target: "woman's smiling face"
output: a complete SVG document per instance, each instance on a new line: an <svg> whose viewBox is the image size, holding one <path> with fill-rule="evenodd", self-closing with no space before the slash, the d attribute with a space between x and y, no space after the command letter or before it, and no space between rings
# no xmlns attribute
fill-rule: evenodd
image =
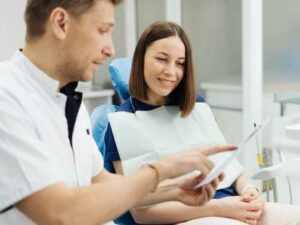
<svg viewBox="0 0 300 225"><path fill-rule="evenodd" d="M148 89L147 94L149 103L156 105L161 105L166 103L166 98L178 85L181 81L184 75L185 61L185 46L181 39L177 36L171 36L166 38L157 40L150 45L146 50L144 61L144 76Z"/></svg>

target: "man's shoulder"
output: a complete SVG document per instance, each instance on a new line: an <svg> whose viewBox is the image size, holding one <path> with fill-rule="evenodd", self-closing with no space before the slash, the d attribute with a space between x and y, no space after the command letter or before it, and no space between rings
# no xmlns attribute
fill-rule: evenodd
<svg viewBox="0 0 300 225"><path fill-rule="evenodd" d="M11 83L9 82L11 82L15 83L18 79L23 78L24 78L24 71L22 71L22 69L11 61L9 60L10 61L6 61L0 62L0 78L1 80L0 84L6 84L10 85ZM17 85L17 84L18 83L14 84Z"/></svg>
<svg viewBox="0 0 300 225"><path fill-rule="evenodd" d="M32 100L32 97L36 98L35 91L32 87L32 80L28 78L25 71L24 71L14 63L10 61L5 61L7 62L1 62L0 65L0 97L1 101L9 103L10 102L16 102L20 103L29 101L30 96Z"/></svg>
<svg viewBox="0 0 300 225"><path fill-rule="evenodd" d="M1 79L11 77L10 74L12 73L13 69L12 63L9 61L4 61L0 62L0 77Z"/></svg>
<svg viewBox="0 0 300 225"><path fill-rule="evenodd" d="M12 85L17 85L16 78L15 73L16 75L16 69L14 69L12 63L9 61L3 61L5 62L0 62L0 90L2 90L9 91L12 87Z"/></svg>

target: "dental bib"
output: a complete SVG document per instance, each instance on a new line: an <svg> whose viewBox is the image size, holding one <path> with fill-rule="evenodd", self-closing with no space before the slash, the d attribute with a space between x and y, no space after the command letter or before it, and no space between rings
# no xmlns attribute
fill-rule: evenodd
<svg viewBox="0 0 300 225"><path fill-rule="evenodd" d="M108 117L110 122L116 144L122 163L123 171L125 175L130 174L139 169L144 164L158 160L162 157L192 148L208 145L219 144L226 144L225 139L220 130L217 124L210 108L206 103L196 103L194 108L188 117L184 118L180 117L181 112L177 106L162 106L153 110L147 111L136 111L135 113L121 112L110 113ZM241 173L243 168L241 164L235 159L225 170L225 178L219 186L219 188L224 188L230 186ZM231 152L224 152L208 157L213 161L215 165L231 155Z"/></svg>

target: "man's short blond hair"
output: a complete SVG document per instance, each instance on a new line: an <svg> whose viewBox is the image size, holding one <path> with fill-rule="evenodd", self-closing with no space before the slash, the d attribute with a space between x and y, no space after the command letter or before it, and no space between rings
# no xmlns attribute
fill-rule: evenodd
<svg viewBox="0 0 300 225"><path fill-rule="evenodd" d="M25 20L27 28L26 35L26 39L29 40L40 36L44 34L45 30L45 25L51 12L57 7L63 8L70 13L75 16L79 16L86 11L92 7L96 2L102 0L27 0L27 3L25 13ZM124 0L109 0L115 5L120 4Z"/></svg>

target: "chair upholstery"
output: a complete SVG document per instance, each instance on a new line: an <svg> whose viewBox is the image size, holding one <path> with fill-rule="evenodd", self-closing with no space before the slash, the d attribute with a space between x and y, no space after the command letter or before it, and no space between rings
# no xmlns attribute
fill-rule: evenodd
<svg viewBox="0 0 300 225"><path fill-rule="evenodd" d="M108 122L108 114L117 110L117 106L112 104L105 104L97 107L92 111L91 117L92 131L93 137L97 144L98 148L102 155L104 155L105 151L105 149L104 138Z"/></svg>
<svg viewBox="0 0 300 225"><path fill-rule="evenodd" d="M122 100L127 100L129 97L128 85L130 73L131 65L131 59L129 58L117 58L110 64L108 68L111 80L114 87Z"/></svg>

